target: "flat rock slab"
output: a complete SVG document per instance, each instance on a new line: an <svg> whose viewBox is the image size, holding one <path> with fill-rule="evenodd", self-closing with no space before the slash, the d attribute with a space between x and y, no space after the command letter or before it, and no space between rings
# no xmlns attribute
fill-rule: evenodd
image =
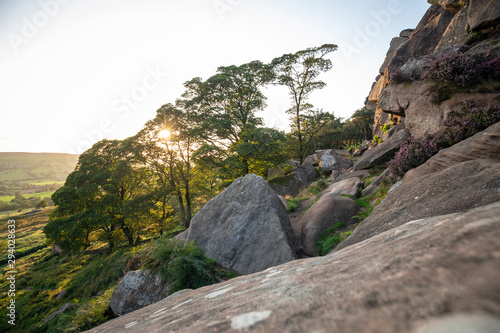
<svg viewBox="0 0 500 333"><path fill-rule="evenodd" d="M294 236L286 210L278 195L273 191L262 177L252 174L237 179L220 194L205 205L192 220L186 240L195 241L197 245L203 249L208 256L214 259L222 266L236 270L239 274L248 274L256 272L296 259L296 254L294 250Z"/></svg>
<svg viewBox="0 0 500 333"><path fill-rule="evenodd" d="M340 181L341 182L336 182L329 186L324 192L333 195L348 195L354 197L358 197L360 193L360 189L363 187L364 183L359 177L350 178Z"/></svg>
<svg viewBox="0 0 500 333"><path fill-rule="evenodd" d="M364 169L368 169L373 166L389 161L395 154L399 149L402 143L403 143L410 138L410 133L405 129L397 132L391 137L385 141L373 148L366 151L359 159L354 165L353 171L356 171Z"/></svg>
<svg viewBox="0 0 500 333"><path fill-rule="evenodd" d="M496 321L500 315L500 285L497 280L500 274L500 203L466 212L415 221L378 235L366 241L323 257L298 260L254 274L236 278L226 282L171 296L155 304L103 324L89 331L102 333L135 332L291 332L367 332L373 333L444 332L435 330L424 331L446 321L451 316L462 316L470 326L471 320Z"/></svg>
<svg viewBox="0 0 500 333"><path fill-rule="evenodd" d="M364 240L412 220L424 218L450 213L454 213L500 201L500 160L486 160L482 159L465 162L450 167L440 172L432 173L427 176L403 183L389 192L385 198L373 211L370 216L365 219L338 248L343 248Z"/></svg>

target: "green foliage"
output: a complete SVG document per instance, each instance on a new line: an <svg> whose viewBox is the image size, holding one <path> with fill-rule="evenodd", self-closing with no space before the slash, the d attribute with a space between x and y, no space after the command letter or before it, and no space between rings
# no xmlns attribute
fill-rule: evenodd
<svg viewBox="0 0 500 333"><path fill-rule="evenodd" d="M287 211L288 213L293 212L295 211L301 207L301 202L306 200L309 198L305 197L297 197L295 198L288 198L286 199L288 203Z"/></svg>
<svg viewBox="0 0 500 333"><path fill-rule="evenodd" d="M377 135L375 135L372 140L372 143L376 144L375 143L379 144L382 143L382 139Z"/></svg>
<svg viewBox="0 0 500 333"><path fill-rule="evenodd" d="M185 243L173 239L161 238L153 243L152 248L145 252L145 256L144 267L151 270L152 274L160 274L161 278L173 282L168 294L187 288L194 289L219 282L222 279L232 278L236 276L235 272L223 269L212 259L205 256L202 249L196 246L194 242Z"/></svg>
<svg viewBox="0 0 500 333"><path fill-rule="evenodd" d="M315 243L315 247L320 256L323 256L327 254L338 244L343 240L339 231L338 233L338 229L346 227L346 223L340 222L326 230L320 235L318 237Z"/></svg>
<svg viewBox="0 0 500 333"><path fill-rule="evenodd" d="M381 130L382 130L384 134L388 132L393 124L392 122L392 120L390 124L386 124L382 126L381 125Z"/></svg>

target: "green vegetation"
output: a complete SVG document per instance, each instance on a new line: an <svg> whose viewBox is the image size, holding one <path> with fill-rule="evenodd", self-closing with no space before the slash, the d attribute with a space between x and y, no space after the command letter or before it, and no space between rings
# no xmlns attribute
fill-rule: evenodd
<svg viewBox="0 0 500 333"><path fill-rule="evenodd" d="M346 227L346 223L340 222L329 228L317 238L315 245L316 250L321 257L327 254L338 244L347 238L350 234L350 232L341 233L337 230Z"/></svg>
<svg viewBox="0 0 500 333"><path fill-rule="evenodd" d="M309 198L307 197L296 197L294 198L288 198L286 199L288 203L287 211L288 213L293 212L300 208L301 206L301 202L306 200Z"/></svg>
<svg viewBox="0 0 500 333"><path fill-rule="evenodd" d="M224 268L219 265L212 259L205 256L202 249L198 247L192 242L185 244L183 242L172 239L161 238L153 243L145 252L144 266L154 274L159 274L163 280L171 281L172 285L169 291L170 294L183 289L194 289L226 280L237 276L236 272Z"/></svg>

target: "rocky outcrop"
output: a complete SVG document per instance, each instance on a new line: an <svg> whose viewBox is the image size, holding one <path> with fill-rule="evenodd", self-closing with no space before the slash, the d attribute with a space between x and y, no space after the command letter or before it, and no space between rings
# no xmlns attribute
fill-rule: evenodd
<svg viewBox="0 0 500 333"><path fill-rule="evenodd" d="M234 270L241 274L249 274L296 259L296 255L293 246L294 242L293 233L285 207L279 198L268 185L263 178L255 175L250 174L236 180L220 194L205 205L192 220L189 229L187 239L193 241L205 251L206 255L216 260L220 265Z"/></svg>
<svg viewBox="0 0 500 333"><path fill-rule="evenodd" d="M444 9L455 13L460 11L466 4L466 0L428 0L428 3L441 6Z"/></svg>
<svg viewBox="0 0 500 333"><path fill-rule="evenodd" d="M352 160L344 156L342 156L334 150L330 149L321 152L319 159L319 169L323 174L328 175L333 173L337 174L348 169L352 167L353 163Z"/></svg>
<svg viewBox="0 0 500 333"><path fill-rule="evenodd" d="M168 282L162 282L159 275L151 275L149 270L139 270L135 271L129 271L119 283L113 292L110 304L113 313L120 316L134 311L164 299L168 294L171 284Z"/></svg>
<svg viewBox="0 0 500 333"><path fill-rule="evenodd" d="M442 53L447 51L457 46L465 43L468 35L466 27L467 25L468 7L463 7L454 17L448 26L434 52L437 53Z"/></svg>
<svg viewBox="0 0 500 333"><path fill-rule="evenodd" d="M395 154L399 149L402 143L409 139L410 133L405 129L398 132L388 139L375 147L366 151L354 165L353 170L356 171L369 168L376 165L389 161Z"/></svg>
<svg viewBox="0 0 500 333"><path fill-rule="evenodd" d="M440 171L403 183L390 192L385 198L361 224L354 230L349 238L341 244L341 249L364 240L413 220L430 217L442 214L462 212L468 209L489 204L500 200L500 160L493 160L479 159L460 163Z"/></svg>
<svg viewBox="0 0 500 333"><path fill-rule="evenodd" d="M403 181L410 181L429 174L440 171L446 168L457 164L463 162L475 159L500 159L500 122L491 126L485 130L449 148L441 150L438 154L429 159L427 162L420 166L407 172Z"/></svg>
<svg viewBox="0 0 500 333"><path fill-rule="evenodd" d="M340 222L351 225L357 222L353 217L359 210L359 208L355 201L351 199L332 194L323 194L317 202L313 204L301 218L299 222L299 226L301 231L301 238L303 249L305 254L311 256L317 255L315 247L315 243L318 237L329 228Z"/></svg>
<svg viewBox="0 0 500 333"><path fill-rule="evenodd" d="M354 197L358 197L360 193L361 188L364 186L364 182L358 177L352 177L341 181L333 183L323 192L332 195L346 195Z"/></svg>
<svg viewBox="0 0 500 333"><path fill-rule="evenodd" d="M447 215L414 221L385 232L361 243L323 257L298 260L255 274L239 277L226 282L171 296L157 303L106 323L89 331L98 333L133 332L368 332L400 333L405 332L459 332L457 324L468 332L486 332L475 328L478 324L497 327L500 310L498 277L500 273L500 204L496 203L461 214ZM451 324L451 330L436 330L446 323Z"/></svg>
<svg viewBox="0 0 500 333"><path fill-rule="evenodd" d="M310 164L305 164L303 165L285 172L284 176L277 177L270 179L268 183L275 192L280 195L285 196L289 195L292 196L297 196L302 189L306 188L311 181L318 179L319 175L318 171Z"/></svg>
<svg viewBox="0 0 500 333"><path fill-rule="evenodd" d="M476 31L496 26L496 25L500 24L500 2L496 0L469 0L469 7L467 19L467 28L473 31Z"/></svg>

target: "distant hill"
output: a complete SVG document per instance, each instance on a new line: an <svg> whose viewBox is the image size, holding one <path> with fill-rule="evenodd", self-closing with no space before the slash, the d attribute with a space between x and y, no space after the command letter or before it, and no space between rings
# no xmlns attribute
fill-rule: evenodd
<svg viewBox="0 0 500 333"><path fill-rule="evenodd" d="M0 152L0 181L15 182L24 182L28 181L43 182L64 181L68 174L74 170L78 160L79 155L58 153L39 153L5 152Z"/></svg>

